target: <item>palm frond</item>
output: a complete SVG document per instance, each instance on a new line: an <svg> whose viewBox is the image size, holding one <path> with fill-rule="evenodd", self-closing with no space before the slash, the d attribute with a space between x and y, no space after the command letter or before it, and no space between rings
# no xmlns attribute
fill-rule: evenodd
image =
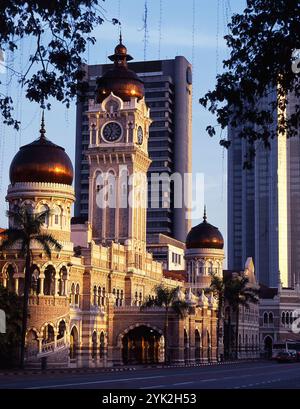
<svg viewBox="0 0 300 409"><path fill-rule="evenodd" d="M24 231L20 229L8 229L4 232L3 236L4 238L0 246L0 250L1 252L9 249L15 245L16 243L21 242L25 239Z"/></svg>
<svg viewBox="0 0 300 409"><path fill-rule="evenodd" d="M177 301L173 301L172 306L172 310L173 308L174 312L178 314L181 318L185 318L188 314L189 306L187 302L186 301L176 300Z"/></svg>
<svg viewBox="0 0 300 409"><path fill-rule="evenodd" d="M51 249L51 247L53 248L57 251L59 252L62 248L62 245L50 234L39 234L35 236L34 235L34 239L38 241L42 246L46 243Z"/></svg>

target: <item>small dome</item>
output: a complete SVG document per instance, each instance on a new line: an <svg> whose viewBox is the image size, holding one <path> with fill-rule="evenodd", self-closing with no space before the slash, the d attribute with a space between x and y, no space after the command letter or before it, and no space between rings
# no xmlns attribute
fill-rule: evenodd
<svg viewBox="0 0 300 409"><path fill-rule="evenodd" d="M127 50L126 46L123 45L121 41L115 48L115 55L125 55L127 54Z"/></svg>
<svg viewBox="0 0 300 409"><path fill-rule="evenodd" d="M201 248L223 249L224 245L224 240L222 235L218 228L208 223L206 216L206 212L204 212L203 222L192 228L188 234L186 240L186 249Z"/></svg>
<svg viewBox="0 0 300 409"><path fill-rule="evenodd" d="M133 97L140 99L144 97L144 84L134 71L128 69L127 62L133 59L130 55L127 54L127 48L122 43L122 39L120 36L120 43L115 48L115 54L109 56L109 60L114 61L114 67L106 72L104 75L97 80L96 99L99 104L112 92L124 101L129 101Z"/></svg>
<svg viewBox="0 0 300 409"><path fill-rule="evenodd" d="M9 173L11 185L20 182L39 182L56 183L72 185L73 179L73 167L70 159L63 148L51 142L45 137L44 118L43 116L40 133L40 138L29 144L21 147L19 151L12 160Z"/></svg>

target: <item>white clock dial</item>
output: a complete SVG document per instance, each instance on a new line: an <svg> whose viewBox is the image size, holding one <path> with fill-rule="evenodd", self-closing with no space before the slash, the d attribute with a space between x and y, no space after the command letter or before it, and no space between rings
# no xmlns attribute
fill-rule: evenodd
<svg viewBox="0 0 300 409"><path fill-rule="evenodd" d="M122 128L118 122L110 122L105 125L104 126L102 130L102 135L105 141L110 142L114 142L118 140L122 135Z"/></svg>
<svg viewBox="0 0 300 409"><path fill-rule="evenodd" d="M141 145L143 142L143 130L141 126L139 126L137 132L137 140L139 145Z"/></svg>

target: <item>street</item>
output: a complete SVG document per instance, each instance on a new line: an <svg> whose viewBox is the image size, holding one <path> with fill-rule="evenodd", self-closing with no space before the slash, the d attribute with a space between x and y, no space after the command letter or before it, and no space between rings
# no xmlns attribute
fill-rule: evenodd
<svg viewBox="0 0 300 409"><path fill-rule="evenodd" d="M7 389L13 388L32 389L126 389L203 389L272 389L285 388L300 389L300 363L282 364L264 361L264 362L241 363L196 367L150 368L138 368L134 371L118 372L112 372L84 373L68 374L50 373L31 375L18 375L0 376L0 389Z"/></svg>

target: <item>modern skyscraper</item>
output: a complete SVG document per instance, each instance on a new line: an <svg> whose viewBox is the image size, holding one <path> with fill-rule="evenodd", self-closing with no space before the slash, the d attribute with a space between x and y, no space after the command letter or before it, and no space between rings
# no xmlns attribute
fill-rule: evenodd
<svg viewBox="0 0 300 409"><path fill-rule="evenodd" d="M152 174L165 172L168 176L176 172L182 175L186 173L191 173L191 144L192 132L191 128L192 114L192 82L191 65L183 56L178 56L171 60L163 60L129 63L129 67L138 74L139 78L144 82L145 90L145 98L147 105L150 109L150 115L153 122L150 127L149 144L149 154L152 161L148 173L149 181ZM110 63L103 65L86 65L86 77L89 83L89 90L85 96L85 100L77 105L76 140L76 168L75 189L76 195L75 216L87 218L88 212L89 182L88 178L89 172L88 160L85 154L89 144L89 133L87 113L88 107L88 99L95 97L96 80L113 67ZM161 233L171 236L178 240L184 241L190 228L189 211L186 206L179 208L173 208L173 184L169 192L160 190L159 195L159 208L151 208L150 204L151 196L147 196L149 203L147 213L147 235Z"/></svg>
<svg viewBox="0 0 300 409"><path fill-rule="evenodd" d="M288 138L284 134L271 141L271 150L265 148L261 141L256 144L256 154L252 170L243 170L243 164L247 150L247 143L238 137L239 129L229 128L228 137L231 142L231 146L228 153L228 261L230 269L240 269L247 257L253 257L257 275L260 282L271 287L276 287L280 280L285 287L291 286L300 281L300 257L299 253L300 237L300 145L298 137ZM277 96L275 91L259 103L262 107L274 100ZM287 116L294 109L295 99L290 95ZM271 126L275 127L278 119L277 114L274 114L274 122Z"/></svg>

